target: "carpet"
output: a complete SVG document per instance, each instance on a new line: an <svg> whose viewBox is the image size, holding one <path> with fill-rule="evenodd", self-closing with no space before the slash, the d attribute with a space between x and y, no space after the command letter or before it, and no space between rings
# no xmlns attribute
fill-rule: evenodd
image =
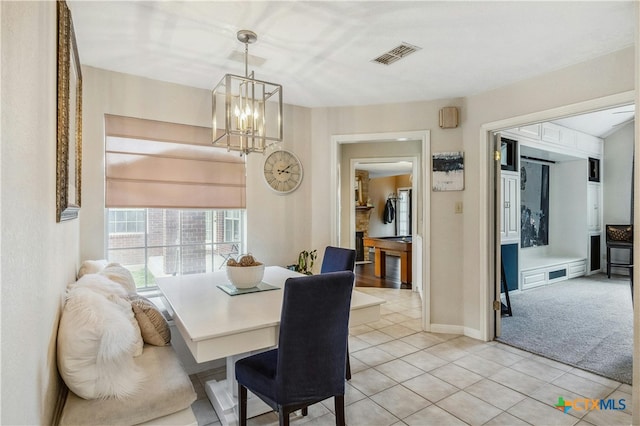
<svg viewBox="0 0 640 426"><path fill-rule="evenodd" d="M513 317L502 316L502 334L497 340L503 343L624 383L631 384L632 379L633 331L633 309L629 281L629 277L617 276L607 279L606 274L595 274L520 292L515 292L510 294Z"/></svg>

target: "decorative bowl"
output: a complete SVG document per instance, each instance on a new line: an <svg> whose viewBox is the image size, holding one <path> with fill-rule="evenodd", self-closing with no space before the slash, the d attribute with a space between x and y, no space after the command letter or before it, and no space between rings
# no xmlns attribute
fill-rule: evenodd
<svg viewBox="0 0 640 426"><path fill-rule="evenodd" d="M265 266L263 264L253 266L226 266L226 271L228 279L236 288L241 289L256 287L263 279Z"/></svg>

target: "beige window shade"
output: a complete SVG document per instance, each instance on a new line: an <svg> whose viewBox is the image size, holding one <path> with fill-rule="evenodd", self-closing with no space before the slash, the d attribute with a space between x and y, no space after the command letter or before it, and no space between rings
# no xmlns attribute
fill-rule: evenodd
<svg viewBox="0 0 640 426"><path fill-rule="evenodd" d="M211 145L211 128L110 115L105 115L106 146L105 153L106 179L106 207L202 208L233 209L246 207L246 177L244 157Z"/></svg>

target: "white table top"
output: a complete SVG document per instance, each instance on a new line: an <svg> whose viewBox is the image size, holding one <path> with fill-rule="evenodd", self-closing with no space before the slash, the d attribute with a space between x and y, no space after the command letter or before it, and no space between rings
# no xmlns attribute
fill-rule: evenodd
<svg viewBox="0 0 640 426"><path fill-rule="evenodd" d="M266 267L263 282L279 287L279 289L231 296L216 286L229 283L224 270L211 273L158 278L156 283L164 295L175 322L196 360L200 362L276 345L281 311L284 283L288 277L303 276L296 272L277 266ZM350 321L351 326L378 319L382 299L353 290Z"/></svg>

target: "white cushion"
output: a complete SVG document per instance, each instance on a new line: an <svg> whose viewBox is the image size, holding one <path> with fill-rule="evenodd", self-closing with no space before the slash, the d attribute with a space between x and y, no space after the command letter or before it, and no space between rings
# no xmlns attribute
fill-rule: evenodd
<svg viewBox="0 0 640 426"><path fill-rule="evenodd" d="M133 313L130 306L121 303L118 296L111 296L112 300L88 286L72 285L68 289L66 302L61 316L57 341L58 363L59 372L67 385L76 395L88 399L113 397L122 398L133 395L139 390L144 377L141 371L134 361L135 345L140 335L132 323Z"/></svg>
<svg viewBox="0 0 640 426"><path fill-rule="evenodd" d="M109 263L104 269L99 272L99 274L107 277L111 280L119 284L129 293L135 294L137 291L135 281L130 271L118 263Z"/></svg>
<svg viewBox="0 0 640 426"><path fill-rule="evenodd" d="M108 261L103 259L101 260L87 260L83 262L78 272L77 277L78 279L87 274L94 274L99 272L107 266Z"/></svg>

